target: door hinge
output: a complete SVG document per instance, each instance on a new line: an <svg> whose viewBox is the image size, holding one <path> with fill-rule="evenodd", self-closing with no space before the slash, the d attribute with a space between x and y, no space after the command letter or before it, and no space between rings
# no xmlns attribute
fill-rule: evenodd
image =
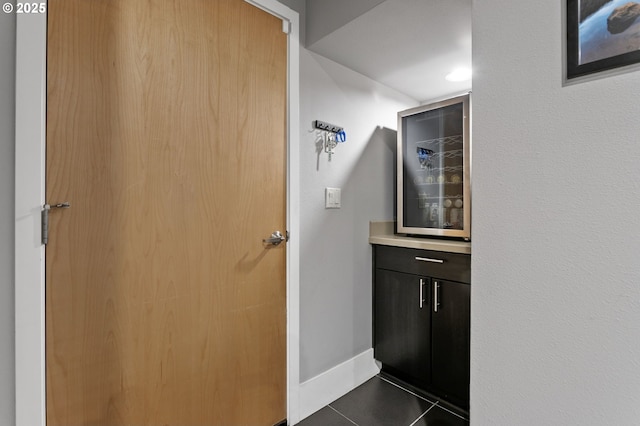
<svg viewBox="0 0 640 426"><path fill-rule="evenodd" d="M45 203L41 212L41 244L47 245L48 241L49 219L49 212L51 209L55 209L59 208L63 209L70 208L70 202L61 203L50 205Z"/></svg>

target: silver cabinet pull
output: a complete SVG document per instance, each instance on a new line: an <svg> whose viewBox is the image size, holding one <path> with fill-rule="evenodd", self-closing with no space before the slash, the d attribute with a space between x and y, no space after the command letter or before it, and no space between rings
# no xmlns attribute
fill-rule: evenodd
<svg viewBox="0 0 640 426"><path fill-rule="evenodd" d="M282 235L280 231L274 231L269 238L262 239L263 243L268 244L273 246L277 246L283 242L288 241L288 236Z"/></svg>
<svg viewBox="0 0 640 426"><path fill-rule="evenodd" d="M425 299L424 301L423 291L424 283L424 279L421 278L419 281L419 306L422 310Z"/></svg>
<svg viewBox="0 0 640 426"><path fill-rule="evenodd" d="M437 281L434 281L434 299L433 297L434 312L437 313L438 311L438 307L440 303L439 304L438 295L439 285Z"/></svg>
<svg viewBox="0 0 640 426"><path fill-rule="evenodd" d="M427 258L419 257L415 257L415 260L418 261L429 262L433 263L437 263L441 264L444 263L444 260L440 259Z"/></svg>

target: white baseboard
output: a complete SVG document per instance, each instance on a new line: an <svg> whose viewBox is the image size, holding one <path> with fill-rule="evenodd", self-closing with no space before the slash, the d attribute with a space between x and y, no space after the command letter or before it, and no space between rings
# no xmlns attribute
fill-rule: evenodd
<svg viewBox="0 0 640 426"><path fill-rule="evenodd" d="M299 398L300 408L299 412L301 420L307 417L354 389L379 373L380 369L374 360L372 348L300 384L299 391Z"/></svg>

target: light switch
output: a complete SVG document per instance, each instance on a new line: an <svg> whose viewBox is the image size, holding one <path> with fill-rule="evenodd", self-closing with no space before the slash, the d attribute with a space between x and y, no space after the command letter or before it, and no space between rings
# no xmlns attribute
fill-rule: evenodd
<svg viewBox="0 0 640 426"><path fill-rule="evenodd" d="M327 187L325 190L325 208L330 209L337 209L341 207L341 188L331 188Z"/></svg>

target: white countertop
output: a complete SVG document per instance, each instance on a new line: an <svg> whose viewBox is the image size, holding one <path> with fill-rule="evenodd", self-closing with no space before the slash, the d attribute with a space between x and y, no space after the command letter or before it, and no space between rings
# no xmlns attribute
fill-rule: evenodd
<svg viewBox="0 0 640 426"><path fill-rule="evenodd" d="M394 234L394 222L390 221L370 221L369 243L373 244L411 248L457 253L466 254L471 254L471 242L451 240L425 238L404 236L405 235Z"/></svg>

